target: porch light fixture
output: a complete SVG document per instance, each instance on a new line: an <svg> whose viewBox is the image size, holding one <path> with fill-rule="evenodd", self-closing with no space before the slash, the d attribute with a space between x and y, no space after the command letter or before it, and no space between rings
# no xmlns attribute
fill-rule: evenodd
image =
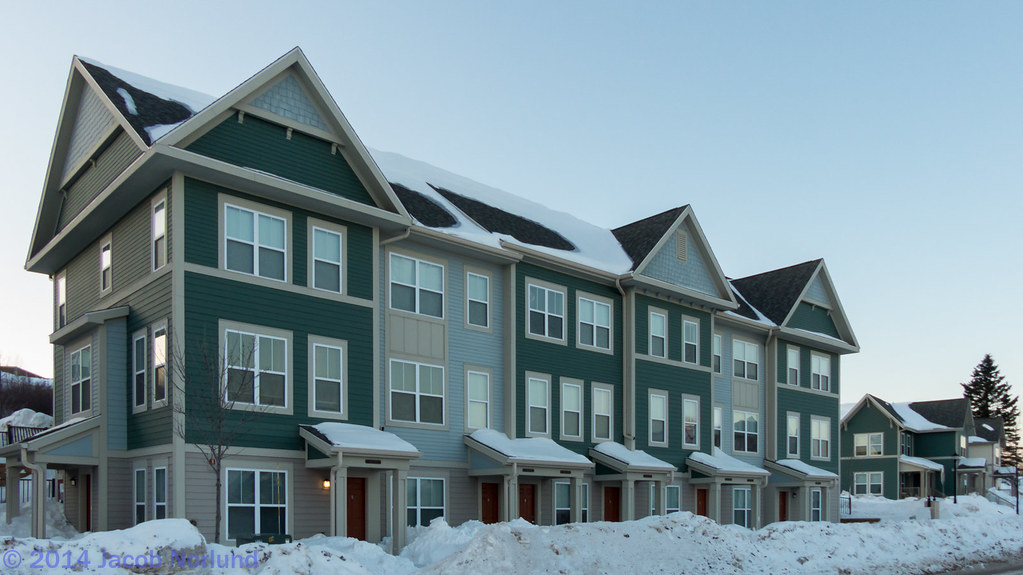
<svg viewBox="0 0 1023 575"><path fill-rule="evenodd" d="M78 477L74 476L70 478L70 485L73 487L77 486L77 478Z"/></svg>
<svg viewBox="0 0 1023 575"><path fill-rule="evenodd" d="M322 481L322 485L323 489L328 490L330 489L331 485L330 479L326 479Z"/></svg>

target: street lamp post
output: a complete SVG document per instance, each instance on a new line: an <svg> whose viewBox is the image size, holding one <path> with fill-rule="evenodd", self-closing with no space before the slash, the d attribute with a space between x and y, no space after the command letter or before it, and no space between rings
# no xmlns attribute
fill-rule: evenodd
<svg viewBox="0 0 1023 575"><path fill-rule="evenodd" d="M953 458L953 502L957 505L958 479L958 460L959 456L958 453L954 453Z"/></svg>

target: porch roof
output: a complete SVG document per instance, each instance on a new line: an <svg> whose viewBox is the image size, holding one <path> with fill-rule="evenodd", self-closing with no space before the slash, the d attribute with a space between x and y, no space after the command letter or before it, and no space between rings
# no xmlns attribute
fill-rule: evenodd
<svg viewBox="0 0 1023 575"><path fill-rule="evenodd" d="M985 458L981 457L976 457L972 458L960 458L958 465L959 469L984 469L987 463Z"/></svg>
<svg viewBox="0 0 1023 575"><path fill-rule="evenodd" d="M325 422L314 425L300 425L300 435L322 451L337 453L347 453L363 455L375 455L411 459L420 457L421 453L415 446L394 434L366 426L339 422Z"/></svg>
<svg viewBox="0 0 1023 575"><path fill-rule="evenodd" d="M944 470L944 466L931 460L919 457L900 455L899 458L900 463L906 464L912 466L928 471L943 472Z"/></svg>
<svg viewBox="0 0 1023 575"><path fill-rule="evenodd" d="M539 467L560 467L591 468L594 464L588 458L559 445L549 438L509 438L503 433L488 429L480 429L464 437L464 443L471 449L502 465L509 465L513 463L533 465Z"/></svg>
<svg viewBox="0 0 1023 575"><path fill-rule="evenodd" d="M659 459L641 450L631 450L619 443L607 441L599 443L590 449L590 454L593 459L619 472L648 472L669 473L677 471L677 467Z"/></svg>
<svg viewBox="0 0 1023 575"><path fill-rule="evenodd" d="M838 478L837 474L808 464L800 460L792 459L783 459L775 461L765 461L765 466L773 470L796 478L800 480L807 481L834 480Z"/></svg>
<svg viewBox="0 0 1023 575"><path fill-rule="evenodd" d="M80 417L73 418L30 437L22 441L0 447L0 457L6 458L8 464L22 466L22 448L32 455L33 462L60 465L66 464L95 465L99 463L98 451L99 443L99 429L102 417L97 415L86 418Z"/></svg>
<svg viewBox="0 0 1023 575"><path fill-rule="evenodd" d="M730 475L766 477L771 474L764 469L737 459L723 452L720 448L714 447L712 454L701 452L693 452L687 459L688 464L700 472L712 476Z"/></svg>

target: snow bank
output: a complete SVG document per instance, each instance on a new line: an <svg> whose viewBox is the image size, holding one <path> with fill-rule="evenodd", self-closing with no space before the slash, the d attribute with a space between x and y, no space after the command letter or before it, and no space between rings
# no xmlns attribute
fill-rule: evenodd
<svg viewBox="0 0 1023 575"><path fill-rule="evenodd" d="M53 426L53 417L44 413L37 412L29 408L24 408L14 412L0 420L0 433L5 433L9 425L27 427L47 428Z"/></svg>
<svg viewBox="0 0 1023 575"><path fill-rule="evenodd" d="M64 513L63 503L59 502L54 499L48 499L45 506L46 514L46 534L53 539L67 539L77 536L78 532L67 522ZM20 515L12 519L9 525L6 520L6 505L0 505L0 538L7 537L25 538L30 537L31 531L30 503L23 503L20 508Z"/></svg>

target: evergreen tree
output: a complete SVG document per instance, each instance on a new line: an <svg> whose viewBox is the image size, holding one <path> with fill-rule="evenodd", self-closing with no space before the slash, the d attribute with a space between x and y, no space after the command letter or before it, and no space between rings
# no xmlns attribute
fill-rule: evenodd
<svg viewBox="0 0 1023 575"><path fill-rule="evenodd" d="M986 354L979 364L974 369L970 381L962 384L964 396L970 400L974 417L979 418L1002 417L1004 424L1006 446L1003 457L1007 465L1018 465L1020 460L1019 445L1020 438L1017 423L1020 412L1017 404L1018 396L1011 395L1011 386L1002 375L990 354Z"/></svg>

